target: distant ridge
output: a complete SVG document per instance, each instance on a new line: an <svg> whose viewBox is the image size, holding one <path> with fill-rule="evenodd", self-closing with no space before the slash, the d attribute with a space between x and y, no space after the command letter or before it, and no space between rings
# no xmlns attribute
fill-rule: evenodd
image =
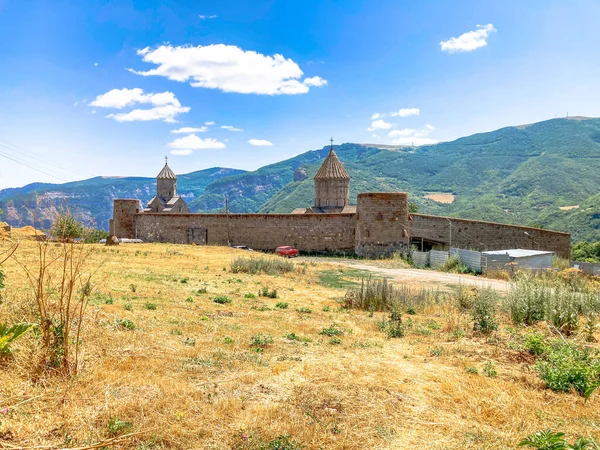
<svg viewBox="0 0 600 450"><path fill-rule="evenodd" d="M400 146L344 143L333 147L350 178L350 202L355 205L357 193L369 191L406 191L421 212L441 215L544 227L572 233L575 240L600 240L600 119L572 116L524 125L506 127L428 146ZM229 198L229 209L232 213L253 212L269 212L288 213L299 207L307 207L313 204L314 189L313 178L329 151L327 146L249 172L232 169L214 168L178 176L178 187L192 211L218 212L223 210L225 197ZM59 208L70 207L86 222L107 228L113 198L138 198L144 202L154 196L155 180L151 178L130 178L97 177L93 179L63 184L36 183L20 188L0 190L0 208L5 210L0 219L15 225L32 224L34 215L43 229L48 227ZM435 196L424 197L432 192L453 194L452 203L437 202ZM580 208L567 208L577 204Z"/></svg>

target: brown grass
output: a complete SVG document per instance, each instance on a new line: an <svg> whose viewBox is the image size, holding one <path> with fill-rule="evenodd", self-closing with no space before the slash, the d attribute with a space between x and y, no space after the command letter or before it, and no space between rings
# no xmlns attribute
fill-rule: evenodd
<svg viewBox="0 0 600 450"><path fill-rule="evenodd" d="M382 313L337 310L346 290L327 288L319 284L319 270L332 268L311 262L302 270L279 276L231 274L228 263L242 253L227 248L157 244L92 247L91 263L101 264L94 290L113 297L114 304L91 301L83 330L83 363L79 375L68 379L50 372L35 376L30 364L39 347L34 333L29 333L14 345L16 357L0 366L0 409L9 408L6 413L0 412L0 448L43 445L72 448L113 437L106 426L112 416L133 425L127 432L154 430L116 443L113 448L160 449L205 449L253 448L251 442L268 441L287 433L310 449L393 449L416 448L439 449L512 449L526 434L549 427L571 435L598 435L600 416L599 399L593 397L587 406L579 396L546 391L528 364L507 346L508 334L502 330L493 342L471 335L468 316L449 305L427 308L425 314L410 316L414 324L403 339L389 339L376 327ZM4 264L7 286L0 309L0 322L34 321L32 298L22 271L11 259ZM341 345L334 345L319 332L333 323L346 330ZM272 335L275 341L260 354L250 347L250 337L259 333ZM277 289L280 298L243 298L247 291L256 294L261 286ZM35 259L36 242L22 242L18 257ZM480 368L490 360L495 362L499 378L487 378ZM428 337L416 332L431 320L442 325ZM131 332L115 326L115 319L131 319L137 327ZM233 303L220 306L211 300L215 295L228 295ZM467 336L456 340L450 336L457 326L463 328ZM304 343L284 338L289 332L312 340ZM442 356L431 356L431 347L442 347ZM476 366L480 374L467 374L465 367ZM276 302L289 302L288 309L275 309ZM146 302L157 303L157 310L145 309ZM303 306L312 309L311 314L295 312ZM10 245L0 242L0 252ZM196 294L205 285L208 293ZM123 308L129 302L132 312Z"/></svg>
<svg viewBox="0 0 600 450"><path fill-rule="evenodd" d="M455 199L455 195L451 193L429 193L425 195L424 194L424 198L432 200L439 203L447 204L451 204L453 203Z"/></svg>
<svg viewBox="0 0 600 450"><path fill-rule="evenodd" d="M565 206L559 207L560 210L567 211L577 209L579 208L579 205L573 205L569 206Z"/></svg>

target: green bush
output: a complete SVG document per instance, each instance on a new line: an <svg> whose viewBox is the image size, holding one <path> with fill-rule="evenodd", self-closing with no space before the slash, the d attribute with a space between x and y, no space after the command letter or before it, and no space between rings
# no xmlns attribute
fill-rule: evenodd
<svg viewBox="0 0 600 450"><path fill-rule="evenodd" d="M263 273L271 275L274 275L291 272L295 269L294 263L285 259L277 258L244 257L243 257L238 257L231 262L230 267L232 273L243 273L256 274Z"/></svg>
<svg viewBox="0 0 600 450"><path fill-rule="evenodd" d="M541 358L536 362L536 368L539 373L540 377L547 387L557 391L568 392L574 389L581 395L585 395L592 385L600 381L600 360L598 356L598 351L594 350L572 343L561 340L559 340L550 344L547 350L543 353Z"/></svg>
<svg viewBox="0 0 600 450"><path fill-rule="evenodd" d="M232 300L227 296L218 296L213 298L213 302L219 304L227 304L232 303Z"/></svg>
<svg viewBox="0 0 600 450"><path fill-rule="evenodd" d="M251 299L257 298L255 297L257 296L253 293L249 293L251 292L244 294L244 298Z"/></svg>
<svg viewBox="0 0 600 450"><path fill-rule="evenodd" d="M85 243L99 243L100 240L108 238L109 234L106 230L100 229L89 228L85 228L82 235Z"/></svg>
<svg viewBox="0 0 600 450"><path fill-rule="evenodd" d="M546 352L548 348L548 345L544 337L541 333L532 333L524 336L522 346L523 350L535 356L539 356Z"/></svg>
<svg viewBox="0 0 600 450"><path fill-rule="evenodd" d="M495 364L491 361L487 361L483 367L483 371L485 375L491 378L496 378L498 376Z"/></svg>
<svg viewBox="0 0 600 450"><path fill-rule="evenodd" d="M497 300L496 293L490 289L484 289L479 291L472 308L471 313L474 324L473 328L475 332L480 332L484 334L489 334L498 329L498 321L496 315L496 310Z"/></svg>
<svg viewBox="0 0 600 450"><path fill-rule="evenodd" d="M126 319L115 319L115 325L119 328L120 328L128 330L133 330L136 328L134 322L130 320Z"/></svg>
<svg viewBox="0 0 600 450"><path fill-rule="evenodd" d="M455 255L449 257L439 269L441 271L448 272L452 272L464 274L471 272L468 266L464 265L461 261L459 257Z"/></svg>
<svg viewBox="0 0 600 450"><path fill-rule="evenodd" d="M277 302L275 306L280 309L287 309L289 305L285 302Z"/></svg>
<svg viewBox="0 0 600 450"><path fill-rule="evenodd" d="M252 336L250 340L250 344L255 347L263 348L273 343L274 341L272 336L268 334L264 334L260 333L262 334L257 334Z"/></svg>
<svg viewBox="0 0 600 450"><path fill-rule="evenodd" d="M330 336L330 337L343 335L345 331L340 328L334 323L335 324L332 324L328 327L321 330L319 334L322 335Z"/></svg>
<svg viewBox="0 0 600 450"><path fill-rule="evenodd" d="M276 289L271 290L270 291L268 287L262 287L259 291L259 296L263 297L272 298L276 298L278 297L278 293Z"/></svg>
<svg viewBox="0 0 600 450"><path fill-rule="evenodd" d="M549 430L544 431L539 431L530 435L519 443L518 446L523 447L523 446L533 448L539 450L583 450L587 449L592 450L600 450L600 445L590 438L579 437L571 446L564 438L565 434L561 432L556 433Z"/></svg>
<svg viewBox="0 0 600 450"><path fill-rule="evenodd" d="M304 307L299 307L301 308L297 308L296 311L302 314L308 314L312 313L312 310L310 308Z"/></svg>
<svg viewBox="0 0 600 450"><path fill-rule="evenodd" d="M61 240L72 240L83 236L84 228L83 224L74 218L74 216L69 212L58 214L51 228L50 233L54 238Z"/></svg>
<svg viewBox="0 0 600 450"><path fill-rule="evenodd" d="M146 302L145 307L148 310L155 310L157 309L157 305L156 303Z"/></svg>

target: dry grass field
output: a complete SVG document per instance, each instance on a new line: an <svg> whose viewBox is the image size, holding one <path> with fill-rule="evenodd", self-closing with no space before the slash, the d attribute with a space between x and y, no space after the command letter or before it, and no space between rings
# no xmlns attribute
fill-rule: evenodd
<svg viewBox="0 0 600 450"><path fill-rule="evenodd" d="M424 198L429 199L436 202L446 204L451 204L453 203L455 199L455 195L451 193L432 192L425 195L424 194Z"/></svg>
<svg viewBox="0 0 600 450"><path fill-rule="evenodd" d="M550 428L572 435L600 436L600 398L596 393L587 403L576 393L558 393L545 388L532 365L531 358L511 345L519 333L503 315L499 331L487 336L474 334L470 315L459 310L450 300L426 306L403 318L411 324L403 338L390 338L377 326L384 313L340 308L347 288L357 282L361 272L329 263L296 262L294 271L277 275L232 273L231 260L251 254L226 248L158 244L133 244L114 247L91 245L86 270L97 268L80 338L82 350L77 374L67 377L49 368L40 371L37 361L40 344L38 334L31 329L12 345L13 356L0 363L0 449L35 448L78 448L137 432L97 447L138 449L509 449L533 431ZM0 311L0 323L36 322L33 292L18 261L29 267L36 267L38 242L23 241L14 255L1 266L6 276ZM258 296L261 289L277 290L277 298ZM9 248L10 242L0 242L0 252ZM547 326L537 325L541 333L549 333Z"/></svg>

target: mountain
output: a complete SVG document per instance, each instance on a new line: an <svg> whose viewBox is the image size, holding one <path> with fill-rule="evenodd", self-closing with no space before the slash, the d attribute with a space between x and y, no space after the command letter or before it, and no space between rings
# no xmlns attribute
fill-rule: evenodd
<svg viewBox="0 0 600 450"><path fill-rule="evenodd" d="M334 147L351 178L351 203L355 204L358 192L379 191L407 191L419 212L544 227L572 233L574 240L600 240L600 118L571 117L518 126L513 126L429 146L415 147L347 143ZM193 211L215 212L224 209L224 199L228 196L230 212L290 212L295 208L313 205L313 177L330 148L325 147L249 172L215 168L179 176L179 188ZM57 207L78 207L83 217L105 228L111 211L111 199L118 197L133 197L148 201L154 192L154 180L142 178L96 178L89 180L61 185L34 184L18 189L0 190L0 208L6 210L0 219L15 223L30 223L32 215L28 209L33 209L47 226ZM36 207L36 192L42 206Z"/></svg>
<svg viewBox="0 0 600 450"><path fill-rule="evenodd" d="M60 184L33 183L20 188L11 188L0 190L0 207L3 211L0 219L14 226L34 225L44 229L48 229L59 211L68 209L87 225L108 229L108 222L112 214L112 202L114 198L136 198L141 200L144 205L155 195L157 181L153 178L135 177L97 177L86 180ZM208 185L223 177L246 173L242 170L223 168L212 168L178 176L178 193L183 196L190 202L203 193Z"/></svg>
<svg viewBox="0 0 600 450"><path fill-rule="evenodd" d="M594 196L600 193L600 118L571 117L550 120L533 124L507 127L492 132L482 133L435 145L418 147L375 146L368 144L344 144L334 147L351 177L351 203L355 204L358 192L406 190L421 212L543 227L570 232L575 240L600 240L600 205ZM296 207L312 205L313 177L329 148L325 147L251 172L221 179L207 187L206 192L193 201L196 207L205 211L222 209L222 199L228 195L231 212L289 212ZM446 205L438 200L453 201ZM426 198L432 194L437 201ZM307 175L293 177L300 172Z"/></svg>

